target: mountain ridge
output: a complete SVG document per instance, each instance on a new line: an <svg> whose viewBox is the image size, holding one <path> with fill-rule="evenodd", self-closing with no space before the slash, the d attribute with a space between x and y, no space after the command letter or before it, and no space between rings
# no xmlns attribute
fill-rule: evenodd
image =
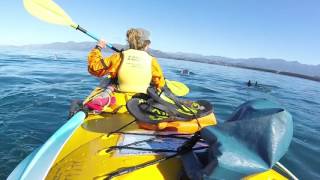
<svg viewBox="0 0 320 180"><path fill-rule="evenodd" d="M251 58L232 58L220 56L210 55L203 55L195 53L173 52L165 52L160 50L150 49L149 52L152 55L159 58L165 58L181 60L192 61L204 63L214 64L226 66L231 66L235 67L252 69L259 70L281 74L283 73L288 75L293 73L293 76L297 75L297 77L302 76L310 77L320 81L320 64L314 65L303 64L297 61L288 61L283 59L277 58L261 58L257 57ZM89 51L97 43L89 41L79 42L69 41L67 42L57 42L46 44L35 44L19 46L0 46L1 47L21 48L44 49L69 50ZM126 49L129 48L125 45L117 44L113 44L113 46L119 49ZM107 48L106 52L111 52L113 51Z"/></svg>

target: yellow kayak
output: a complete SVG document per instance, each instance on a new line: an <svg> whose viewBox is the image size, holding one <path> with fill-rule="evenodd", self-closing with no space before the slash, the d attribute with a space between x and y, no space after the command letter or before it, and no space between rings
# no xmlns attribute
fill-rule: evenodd
<svg viewBox="0 0 320 180"><path fill-rule="evenodd" d="M172 152L161 152L143 151L128 149L118 149L114 147L129 144L133 144L141 140L145 140L143 147L162 148L164 144L170 149L174 149L182 144L182 138L176 138L179 140L173 140L169 138L162 138L158 144L156 135L164 135L171 136L173 132L140 129L135 120L129 113L124 113L112 114L108 113L94 114L86 114L83 112L78 112L63 126L43 145L37 149L18 165L7 179L30 179L34 180L41 179L71 179L151 179L155 180L166 179L183 179L183 166L179 156L175 156L166 160L156 162L154 161L172 155ZM253 174L243 179L288 179L275 170L271 169L260 174ZM154 162L153 164L147 165L133 170L132 167L139 166L149 162ZM209 114L215 125L217 123L213 114ZM116 132L119 128L122 132ZM122 171L128 169L128 171Z"/></svg>
<svg viewBox="0 0 320 180"><path fill-rule="evenodd" d="M112 134L108 136L109 133L134 120L134 118L128 114L123 114L109 115L90 115L86 118L85 122L74 134L58 156L46 179L103 179L107 177L106 175L124 167L130 167L144 163L153 160L163 157L159 154L149 153L151 154L122 155L114 151L107 153L106 151L108 147L115 146L121 141L123 141L124 135L122 134ZM140 169L127 174L115 177L115 179L150 179L152 176L152 179L179 179L183 168L178 157ZM273 170L257 175L252 175L246 179L260 179L260 177L272 177L276 179L286 179ZM125 130L129 132L138 130L137 125L131 125ZM144 132L144 130L139 130L139 132Z"/></svg>

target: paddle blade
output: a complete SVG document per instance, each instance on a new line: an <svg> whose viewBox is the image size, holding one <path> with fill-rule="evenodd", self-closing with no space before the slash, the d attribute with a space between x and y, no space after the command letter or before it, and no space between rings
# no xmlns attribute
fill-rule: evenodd
<svg viewBox="0 0 320 180"><path fill-rule="evenodd" d="M63 9L59 7L56 3L51 0L23 0L25 9L33 16L37 18L46 22L61 25L72 26L76 26L76 25L69 16L65 13Z"/></svg>
<svg viewBox="0 0 320 180"><path fill-rule="evenodd" d="M174 95L179 96L184 96L188 94L189 92L189 88L184 84L180 82L175 81L171 81L166 79L166 82L167 86L171 91Z"/></svg>

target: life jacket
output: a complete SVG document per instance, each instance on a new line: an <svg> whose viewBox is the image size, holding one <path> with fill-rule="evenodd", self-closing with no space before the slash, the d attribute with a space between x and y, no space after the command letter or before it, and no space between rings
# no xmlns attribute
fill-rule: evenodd
<svg viewBox="0 0 320 180"><path fill-rule="evenodd" d="M146 91L149 86L152 79L152 56L150 56L147 52L138 50L130 49L129 50L123 51L122 54L122 61L118 71L117 78L118 76L118 91L123 92L146 93Z"/></svg>

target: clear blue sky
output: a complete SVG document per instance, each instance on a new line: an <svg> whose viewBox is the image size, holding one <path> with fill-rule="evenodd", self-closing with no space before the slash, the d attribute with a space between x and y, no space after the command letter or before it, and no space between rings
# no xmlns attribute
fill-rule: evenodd
<svg viewBox="0 0 320 180"><path fill-rule="evenodd" d="M287 60L296 61L307 64L320 64L320 0L307 0L303 1L295 0L111 0L88 0L84 1L74 0L57 0L55 1L67 11L74 21L112 43L125 43L125 34L127 29L131 27L142 27L147 29L151 32L152 48L172 52L182 52L199 53L205 55L214 55L238 58L263 57L270 58L282 58ZM23 8L22 0L1 0L0 7L1 26L0 31L0 44L20 44L43 43L67 41L91 41L88 37L67 27L53 25L42 22L29 15Z"/></svg>

